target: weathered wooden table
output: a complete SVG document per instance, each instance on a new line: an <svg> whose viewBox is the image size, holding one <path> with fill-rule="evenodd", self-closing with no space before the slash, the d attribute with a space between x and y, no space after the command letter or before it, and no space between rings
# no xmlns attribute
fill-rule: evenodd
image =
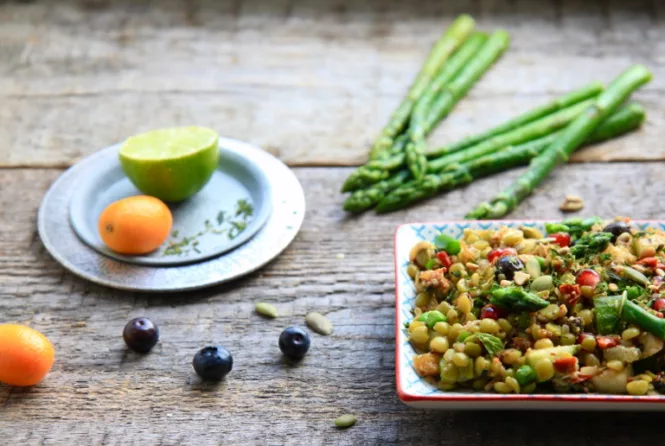
<svg viewBox="0 0 665 446"><path fill-rule="evenodd" d="M485 127L593 79L609 80L631 63L644 62L654 71L655 80L635 96L648 110L649 120L641 132L578 153L575 160L589 163L563 166L512 216L560 218L558 206L564 193L576 193L587 199L583 215L665 218L663 159L665 155L665 109L660 101L665 81L665 10L659 1L427 1L421 2L329 0L141 1L42 1L0 2L0 322L24 322L46 333L57 347L55 369L39 387L22 390L0 386L0 444L411 444L422 443L506 445L639 444L660 431L661 415L631 414L426 412L407 408L395 396L392 237L395 226L405 221L461 218L474 202L488 198L519 172L501 174L395 215L350 217L341 210L340 186L350 167L364 160L369 143L400 98L433 40L458 12L470 12L486 30L504 26L514 38L509 52L483 79L433 137L433 143L443 142ZM194 293L156 296L127 293L94 286L69 274L46 254L35 229L37 207L51 182L80 157L148 128L189 123L213 126L226 135L260 144L292 165L305 189L309 208L301 234L284 254L258 273L234 283ZM306 311L325 312L336 327L332 337L314 336L310 354L295 368L282 362L276 341L283 326L302 323ZM223 343L234 353L235 369L220 386L200 385L190 365L194 352L209 342ZM126 353L120 334L126 321L145 314L160 324L163 338L152 354L142 357ZM252 310L257 299L274 303L285 316L273 322L258 318ZM337 431L331 422L342 412L356 413L360 422L348 431Z"/></svg>

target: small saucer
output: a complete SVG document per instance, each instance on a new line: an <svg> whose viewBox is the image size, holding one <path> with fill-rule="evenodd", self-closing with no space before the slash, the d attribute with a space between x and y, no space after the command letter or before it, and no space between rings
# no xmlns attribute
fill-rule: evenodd
<svg viewBox="0 0 665 446"><path fill-rule="evenodd" d="M171 237L156 251L147 255L133 256L121 255L110 250L101 239L98 231L97 222L102 211L110 204L121 199L142 194L125 175L118 160L98 167L82 175L72 196L69 215L71 225L78 236L90 247L107 256L129 263L160 266L192 263L215 257L241 245L255 235L268 219L271 211L271 203L269 199L269 182L264 172L258 169L246 158L221 146L219 165L206 186L194 196L180 203L168 204L174 217ZM106 150L119 150L120 144Z"/></svg>
<svg viewBox="0 0 665 446"><path fill-rule="evenodd" d="M118 163L117 145L106 148L85 158L62 174L52 185L44 197L38 214L38 231L44 246L55 259L73 273L95 283L123 290L150 292L173 292L197 289L222 283L253 272L279 255L295 238L303 222L305 211L305 202L303 190L293 172L274 156L250 144L227 138L220 138L219 144L225 154L245 159L245 165L262 173L249 175L254 178L264 178L268 188L258 188L241 175L235 176L239 190L246 190L255 207L254 219L248 223L248 235L250 225L258 224L258 231L252 236L241 234L249 238L236 247L216 256L189 263L169 265L138 264L116 259L91 247L78 236L70 223L70 204L75 207L73 200L84 188L85 181L101 182L101 179L90 180L90 176L117 175L112 167ZM119 181L112 184L120 189L119 196L110 190L99 190L100 196L90 200L96 208L89 208L90 219L95 222L105 202L131 192ZM217 215L207 216L203 220L210 218L210 224L217 228ZM261 226L261 211L268 208L265 223ZM97 227L88 221L84 225L89 231ZM215 181L206 186L215 190ZM178 234L177 241L188 234ZM260 204L259 199L265 199L266 205ZM221 189L219 195L229 191ZM173 208L177 214L181 210Z"/></svg>

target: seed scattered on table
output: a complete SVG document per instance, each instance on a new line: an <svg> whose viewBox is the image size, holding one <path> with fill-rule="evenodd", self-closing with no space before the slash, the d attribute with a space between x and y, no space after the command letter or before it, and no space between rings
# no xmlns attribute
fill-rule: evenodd
<svg viewBox="0 0 665 446"><path fill-rule="evenodd" d="M276 318L278 315L277 309L272 305L264 302L258 302L255 307L257 312L263 316L271 318Z"/></svg>
<svg viewBox="0 0 665 446"><path fill-rule="evenodd" d="M584 206L584 202L582 198L578 196L574 195L566 195L563 202L560 207L560 210L564 212L573 212L581 210Z"/></svg>
<svg viewBox="0 0 665 446"><path fill-rule="evenodd" d="M323 335L329 335L332 333L333 329L332 323L324 316L317 312L312 312L307 314L305 319L308 326L316 332Z"/></svg>
<svg viewBox="0 0 665 446"><path fill-rule="evenodd" d="M335 420L335 425L340 428L347 428L351 427L356 424L357 418L352 414L344 414L340 416Z"/></svg>

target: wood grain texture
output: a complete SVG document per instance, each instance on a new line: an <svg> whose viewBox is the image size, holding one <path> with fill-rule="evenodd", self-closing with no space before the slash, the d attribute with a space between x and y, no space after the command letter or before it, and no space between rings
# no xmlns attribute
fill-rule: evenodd
<svg viewBox="0 0 665 446"><path fill-rule="evenodd" d="M575 161L665 159L665 107L659 99L665 89L665 9L660 1L483 0L423 1L417 5L393 0L293 0L177 1L43 0L26 2L0 1L0 162L0 166L64 167L85 155L149 128L197 123L214 127L225 135L256 143L292 165L355 165L365 160L369 145L408 87L430 46L455 15L465 11L474 15L483 29L507 28L513 38L510 50L459 105L430 141L436 146L486 128L592 80L608 81L632 63L644 63L654 71L655 80L635 96L648 109L649 121L641 133L575 154Z"/></svg>
<svg viewBox="0 0 665 446"><path fill-rule="evenodd" d="M521 172L517 170L483 180L403 212L382 216L349 217L341 211L342 196L337 191L350 168L297 168L296 172L304 187L309 208L301 234L283 254L259 273L231 284L193 293L157 296L121 292L93 286L66 272L45 253L35 231L36 212L43 195L60 170L2 169L0 177L0 321L26 323L44 332L56 346L56 363L50 376L39 386L25 390L0 387L0 444L206 445L211 444L427 444L499 446L521 444L568 446L573 438L577 445L642 445L657 437L661 414L500 413L463 413L411 410L396 399L394 373L394 297L392 255L392 235L396 225L408 221L460 219L472 204L487 198ZM594 164L561 166L511 217L560 218L558 206L565 193L577 193L588 202L580 215L630 215L636 218L663 218L665 205L655 192L665 189L662 167L655 163ZM287 325L304 325L304 314L320 310L335 324L332 336L312 335L312 348L302 363L293 365L282 360L277 346L278 333ZM234 371L218 386L201 384L192 371L190 360L199 348L210 342L222 343L234 353ZM126 352L121 337L122 326L131 318L141 315L150 317L161 327L161 341L150 355L139 356ZM257 300L273 303L283 316L275 320L264 320L252 312ZM357 426L340 432L332 421L345 411L358 415Z"/></svg>

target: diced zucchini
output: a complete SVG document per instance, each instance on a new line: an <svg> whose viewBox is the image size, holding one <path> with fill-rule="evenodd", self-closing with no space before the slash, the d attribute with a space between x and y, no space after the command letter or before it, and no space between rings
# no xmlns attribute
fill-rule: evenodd
<svg viewBox="0 0 665 446"><path fill-rule="evenodd" d="M553 360L576 355L580 351L581 347L580 345L567 345L565 346L560 346L542 349L532 349L527 352L525 357L527 364L534 366L535 362L545 358Z"/></svg>

